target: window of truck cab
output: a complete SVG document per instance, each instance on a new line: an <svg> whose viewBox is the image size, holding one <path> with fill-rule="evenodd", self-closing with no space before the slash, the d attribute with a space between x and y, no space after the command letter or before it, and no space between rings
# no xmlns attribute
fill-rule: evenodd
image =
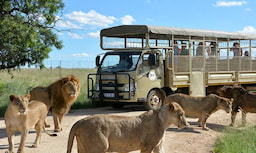
<svg viewBox="0 0 256 153"><path fill-rule="evenodd" d="M133 71L135 70L141 53L139 52L112 52L107 54L106 53L102 61L99 71L102 72L124 72Z"/></svg>
<svg viewBox="0 0 256 153"><path fill-rule="evenodd" d="M159 55L158 53L154 53L148 52L144 54L143 54L140 61L139 60L138 66L138 70L139 74L147 73L152 69L158 68L159 66ZM150 59L151 57L151 62L155 63L155 65L151 65L150 63Z"/></svg>

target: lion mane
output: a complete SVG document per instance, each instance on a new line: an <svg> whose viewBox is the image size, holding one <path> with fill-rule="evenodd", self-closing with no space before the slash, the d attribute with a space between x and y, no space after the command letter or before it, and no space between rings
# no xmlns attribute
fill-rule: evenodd
<svg viewBox="0 0 256 153"><path fill-rule="evenodd" d="M52 111L62 113L63 110L66 114L69 110L71 106L76 100L80 92L80 83L79 79L72 75L69 75L53 83L49 86L47 87L48 89L48 93L49 99L52 99L51 108L52 106ZM71 86L69 85L74 85L72 86L76 89L75 90L70 92L70 91L63 89L63 87L67 86ZM60 90L61 89L63 90Z"/></svg>
<svg viewBox="0 0 256 153"><path fill-rule="evenodd" d="M56 122L60 122L58 123L61 124L62 118L69 111L71 106L76 100L80 92L80 83L79 79L72 75L68 75L68 76L62 78L51 84L47 87L42 87L40 86L35 88L30 92L31 96L31 100L36 100L44 102L47 105L48 109L52 108L53 118L54 118L55 130L58 131L60 130ZM58 121L56 119L57 116L58 120Z"/></svg>

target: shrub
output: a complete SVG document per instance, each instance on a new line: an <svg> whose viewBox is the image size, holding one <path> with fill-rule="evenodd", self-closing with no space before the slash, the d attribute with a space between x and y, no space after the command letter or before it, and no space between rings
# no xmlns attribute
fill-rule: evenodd
<svg viewBox="0 0 256 153"><path fill-rule="evenodd" d="M0 80L0 96L2 96L4 92L5 88L5 87L4 83Z"/></svg>

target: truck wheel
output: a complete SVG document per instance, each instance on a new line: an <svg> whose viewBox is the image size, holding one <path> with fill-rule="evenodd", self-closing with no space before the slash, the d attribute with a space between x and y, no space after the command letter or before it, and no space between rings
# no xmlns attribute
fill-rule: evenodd
<svg viewBox="0 0 256 153"><path fill-rule="evenodd" d="M145 102L144 103L144 107L150 110L155 110L160 108L162 104L162 100L163 102L161 94L158 90L153 90L151 91L150 91L147 97L147 101Z"/></svg>

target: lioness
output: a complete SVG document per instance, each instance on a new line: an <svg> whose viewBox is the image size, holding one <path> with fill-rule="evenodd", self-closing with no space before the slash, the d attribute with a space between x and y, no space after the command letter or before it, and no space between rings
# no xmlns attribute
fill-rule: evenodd
<svg viewBox="0 0 256 153"><path fill-rule="evenodd" d="M10 95L10 103L5 113L4 120L5 118L6 129L8 138L9 146L9 153L13 153L13 149L12 136L13 136L15 131L17 131L21 132L21 137L20 144L18 149L18 153L23 153L25 143L29 128L35 127L37 135L34 143L31 147L37 147L39 143L41 135L42 129L49 135L52 136L57 136L54 134L50 134L45 131L44 125L44 121L46 117L48 111L47 107L44 103L37 101L33 101L29 102L30 95L28 94L25 96Z"/></svg>
<svg viewBox="0 0 256 153"><path fill-rule="evenodd" d="M141 150L141 153L151 153L154 149L154 152L159 153L164 153L163 147L164 135L167 128L172 124L174 124L181 128L188 125L185 119L185 115L183 109L176 103L170 103L169 105L165 105L160 108L160 110L151 110L140 115L135 117L118 116L108 115L94 115L80 120L75 123L71 129L69 136L67 149L67 153L71 153L74 137L76 137L78 148L78 153L97 153L114 152L118 152L122 153L137 150Z"/></svg>
<svg viewBox="0 0 256 153"><path fill-rule="evenodd" d="M209 116L213 113L221 109L227 112L228 114L231 110L231 108L233 100L229 100L229 99L218 96L214 94L211 94L204 97L194 97L184 94L180 93L176 93L169 96L164 100L164 104L166 104L172 102L176 102L181 105L181 106L184 110L187 117L194 118L199 118L198 122L199 126L202 126L202 129L204 130L208 130L210 129L206 127L206 121Z"/></svg>
<svg viewBox="0 0 256 153"><path fill-rule="evenodd" d="M242 111L242 126L245 126L246 124L246 116L247 112L254 113L256 113L256 94L254 93L248 92L247 90L240 86L233 86L235 87L229 86L224 86L217 91L219 95L224 97L231 98L231 97L235 99L234 100L232 107L231 118L231 122L230 126L234 126L236 115L239 109L243 110Z"/></svg>

